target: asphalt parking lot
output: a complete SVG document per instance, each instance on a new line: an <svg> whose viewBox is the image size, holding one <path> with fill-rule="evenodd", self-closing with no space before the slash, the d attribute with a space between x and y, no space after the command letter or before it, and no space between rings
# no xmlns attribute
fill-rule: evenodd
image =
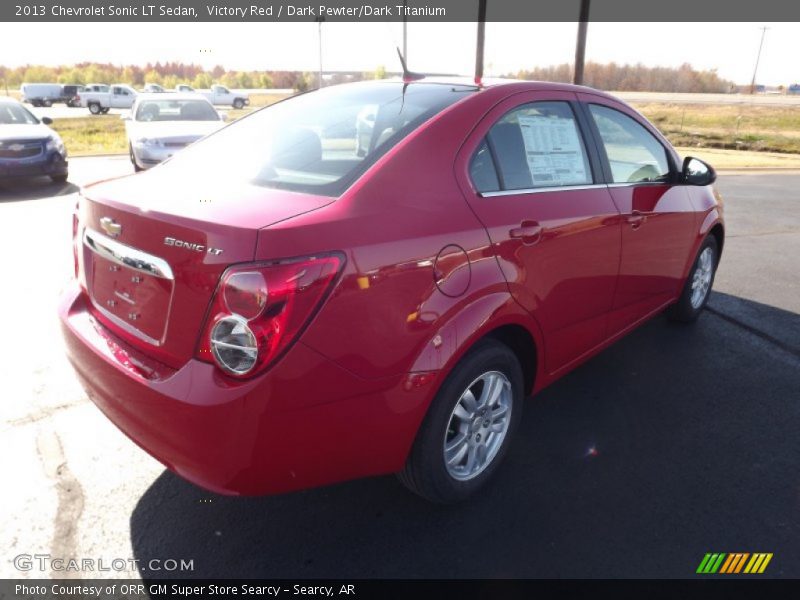
<svg viewBox="0 0 800 600"><path fill-rule="evenodd" d="M38 179L0 188L0 244L5 293L0 298L4 340L0 347L0 445L6 452L0 467L5 506L0 515L0 577L43 577L50 572L16 570L13 557L22 554L139 560L143 568L97 573L102 576L171 576L179 573L147 570L150 559L194 560L191 577L252 577L275 578L692 577L705 552L774 552L765 576L800 577L800 174L794 173L721 174L719 185L725 199L729 232L709 309L694 326L678 326L658 317L531 400L507 462L491 486L469 502L455 507L434 507L407 493L393 477L380 477L276 497L239 499L212 495L175 477L123 436L87 401L64 358L55 315L56 298L72 271L70 212L78 184L131 171L126 156L72 160L70 183L60 186Z"/></svg>

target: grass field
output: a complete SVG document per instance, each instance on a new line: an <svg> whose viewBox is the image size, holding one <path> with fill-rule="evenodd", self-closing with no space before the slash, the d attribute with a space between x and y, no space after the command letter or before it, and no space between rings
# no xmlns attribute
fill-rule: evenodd
<svg viewBox="0 0 800 600"><path fill-rule="evenodd" d="M691 155L706 160L718 168L771 167L783 167L800 168L800 110L795 107L739 105L698 105L647 103L634 105L664 133L683 155ZM54 127L62 136L71 155L75 156L95 154L127 152L124 123L117 115L107 115L55 120ZM275 94L252 94L251 106L241 110L225 109L230 119L235 120L257 109L287 97Z"/></svg>
<svg viewBox="0 0 800 600"><path fill-rule="evenodd" d="M796 107L737 105L705 105L659 104L632 104L658 127L675 146L716 148L734 150L749 150L763 152L800 154L800 110Z"/></svg>
<svg viewBox="0 0 800 600"><path fill-rule="evenodd" d="M128 153L124 122L119 115L99 115L93 116L59 119L55 119L52 126L62 138L70 156L119 153Z"/></svg>

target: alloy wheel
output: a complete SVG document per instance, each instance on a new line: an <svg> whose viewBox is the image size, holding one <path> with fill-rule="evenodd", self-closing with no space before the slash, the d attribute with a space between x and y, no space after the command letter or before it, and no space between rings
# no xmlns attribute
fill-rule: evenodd
<svg viewBox="0 0 800 600"><path fill-rule="evenodd" d="M445 465L449 475L460 481L470 480L480 474L490 465L502 446L510 425L513 397L510 380L500 371L489 371L477 378L463 391L450 416L443 445Z"/></svg>
<svg viewBox="0 0 800 600"><path fill-rule="evenodd" d="M714 255L712 248L706 247L702 252L699 257L694 273L691 287L692 291L691 296L691 304L694 309L698 309L702 305L706 298L710 288L713 275Z"/></svg>

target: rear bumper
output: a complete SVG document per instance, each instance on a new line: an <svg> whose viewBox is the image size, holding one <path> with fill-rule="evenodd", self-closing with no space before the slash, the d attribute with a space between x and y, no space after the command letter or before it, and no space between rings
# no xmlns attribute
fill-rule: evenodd
<svg viewBox="0 0 800 600"><path fill-rule="evenodd" d="M68 161L57 152L50 152L39 156L28 159L6 159L0 158L0 179L20 177L30 177L46 175L49 176L59 176L68 174Z"/></svg>
<svg viewBox="0 0 800 600"><path fill-rule="evenodd" d="M70 360L90 399L131 439L178 475L217 493L252 495L286 492L371 475L390 473L401 469L431 398L436 378L417 374L379 380L363 380L344 370L299 342L266 374L246 382L232 382L210 364L191 359L178 371L158 364L120 340L93 318L85 296L74 281L61 299L59 314Z"/></svg>

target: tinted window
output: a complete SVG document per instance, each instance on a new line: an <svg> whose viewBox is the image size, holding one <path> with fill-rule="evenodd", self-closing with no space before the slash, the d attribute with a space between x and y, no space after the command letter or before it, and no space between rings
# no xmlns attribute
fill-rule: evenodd
<svg viewBox="0 0 800 600"><path fill-rule="evenodd" d="M592 183L592 177L588 159L581 135L571 108L567 102L537 102L524 105L505 114L489 131L487 139L497 161L500 188L509 190L556 186L577 185Z"/></svg>
<svg viewBox="0 0 800 600"><path fill-rule="evenodd" d="M589 104L590 111L598 128L610 165L614 182L662 181L668 179L670 170L666 150L647 129L632 118L619 111L601 105Z"/></svg>
<svg viewBox="0 0 800 600"><path fill-rule="evenodd" d="M186 171L186 176L251 184L328 195L338 195L371 163L429 118L473 91L473 87L430 84L404 84L400 82L378 82L329 87L297 96L270 106L240 120L182 151L160 168Z"/></svg>
<svg viewBox="0 0 800 600"><path fill-rule="evenodd" d="M492 157L486 141L484 139L472 159L470 166L470 176L475 187L479 193L495 191L500 189L499 182Z"/></svg>

